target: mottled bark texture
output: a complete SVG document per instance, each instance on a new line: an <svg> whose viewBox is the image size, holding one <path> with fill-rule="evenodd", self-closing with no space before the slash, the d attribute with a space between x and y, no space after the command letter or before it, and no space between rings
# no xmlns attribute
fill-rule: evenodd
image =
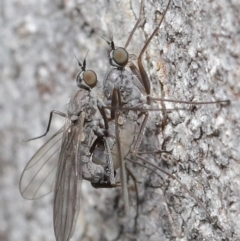
<svg viewBox="0 0 240 241"><path fill-rule="evenodd" d="M154 240L240 240L240 154L239 149L240 127L240 57L240 20L239 13L240 5L238 0L217 0L189 1L173 0L159 33L153 40L144 57L144 65L151 80L154 95L179 100L192 100L196 101L230 99L232 103L228 106L214 105L193 106L165 104L167 108L176 106L187 110L173 111L164 115L159 110L149 124L141 147L150 150L161 148L173 152L163 160L159 155L147 155L148 160L160 166L180 179L199 199L215 222L209 220L204 209L196 203L176 181L163 174L159 176L139 166L130 166L137 178L140 198L139 211L135 234L134 227L136 204L134 186L131 178L129 184L131 209L129 218L124 216L124 208L120 190L94 190L88 182L83 182L81 208L73 240ZM52 194L36 201L24 200L19 193L18 184L22 170L33 153L44 143L45 139L25 143L20 140L40 135L45 131L50 110L55 109L65 112L72 91L76 89L75 78L79 70L77 63L72 53L72 49L81 61L89 49L87 66L94 69L102 82L108 68L107 45L100 35L109 38L112 34L117 46L123 46L136 20L139 10L139 1L120 1L66 0L14 1L2 0L0 12L1 36L0 106L1 110L0 133L0 166L0 241L55 240L52 224ZM128 50L137 56L144 43L156 25L160 15L166 7L167 0L147 1L144 11L144 20L134 36ZM53 122L51 134L61 126L61 117L56 117ZM166 119L162 125L163 115Z"/></svg>

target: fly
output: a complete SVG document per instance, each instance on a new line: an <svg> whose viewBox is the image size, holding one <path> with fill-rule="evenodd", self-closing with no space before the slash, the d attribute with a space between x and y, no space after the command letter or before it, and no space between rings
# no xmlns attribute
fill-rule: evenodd
<svg viewBox="0 0 240 241"><path fill-rule="evenodd" d="M82 179L88 180L92 183L108 183L115 184L114 176L111 172L112 168L112 162L110 153L106 158L104 165L97 164L92 161L90 148L97 138L104 137L104 122L98 109L97 104L99 101L97 97L93 92L93 88L97 85L97 77L94 71L90 70L86 70L86 61L85 58L82 65L78 60L81 71L77 77L77 84L79 89L72 97L68 107L67 114L56 111L51 112L46 133L39 137L34 138L29 140L36 139L46 135L49 130L53 114L59 114L65 118L65 125L44 144L29 161L24 170L21 177L19 186L22 196L27 199L38 199L54 190L54 200L53 215L55 236L57 241L68 241L72 236L74 231L79 210L79 204L81 192L81 185ZM60 152L59 158L53 158ZM105 140L105 145L108 146Z"/></svg>
<svg viewBox="0 0 240 241"><path fill-rule="evenodd" d="M186 188L186 187L178 178L146 160L139 151L139 147L141 143L149 117L149 111L161 111L161 108L153 108L153 104L156 102L169 102L194 105L215 104L221 103L226 104L230 103L230 100L207 101L202 102L165 99L151 96L151 84L148 76L144 68L142 61L143 56L152 39L156 35L169 8L172 0L168 1L167 6L157 26L147 40L141 51L137 60L137 67L129 58L129 54L126 50L143 16L143 12L144 0L141 1L139 18L131 32L127 41L124 47L116 47L113 40L107 41L111 48L111 51L109 55L109 62L112 67L107 73L103 83L103 85L105 96L110 107L104 107L111 109L111 118L115 120L115 130L117 139L116 144L118 148L118 160L120 164L122 186L126 212L128 212L129 207L127 186L126 181L126 170L125 166L126 162L133 162L143 167L147 167L140 162L150 165L149 169L156 173L156 170L163 172L171 178L177 181L195 200L206 212L210 220L212 220L205 207L195 195ZM137 133L134 128L130 129L134 132L133 142L127 147L129 151L129 155L125 155L123 152L123 148L121 143L124 138L129 139L128 134L124 137L123 133L124 125L120 123L122 119L126 119L125 123L131 122L138 123L139 127ZM152 152L160 153L164 151L156 150ZM130 71L124 67L130 67ZM137 157L138 161L134 161Z"/></svg>

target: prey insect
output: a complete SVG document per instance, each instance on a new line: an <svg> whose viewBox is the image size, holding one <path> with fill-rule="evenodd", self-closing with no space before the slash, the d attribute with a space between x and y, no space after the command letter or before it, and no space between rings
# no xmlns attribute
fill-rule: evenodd
<svg viewBox="0 0 240 241"><path fill-rule="evenodd" d="M143 16L144 0L141 1L139 18L134 27L124 47L116 47L113 40L107 41L111 48L109 59L110 64L112 67L107 73L103 83L104 92L108 105L110 102L110 109L115 109L115 111L111 111L111 118L116 120L115 125L116 136L122 131L118 128L124 128L119 120L124 118L126 122L133 121L138 124L138 131L134 131L134 140L129 147L129 155L124 157L120 139L124 139L124 135L122 138L117 137L117 144L119 153L118 158L121 165L121 178L126 212L128 212L129 206L126 178L126 173L125 164L128 162L133 162L141 166L145 166L156 173L156 170L164 173L179 183L195 200L206 212L210 220L212 219L204 206L193 193L191 193L181 181L171 174L151 163L138 151L148 122L151 110L160 111L162 110L159 108L152 108L158 102L169 102L192 105L196 105L217 104L222 103L228 104L230 100L206 101L202 102L165 99L153 96L151 92L151 83L143 65L143 56L147 48L158 31L167 12L171 4L171 0L168 1L167 6L158 24L144 45L137 59L137 67L129 58L129 54L126 50ZM163 152L161 150L153 150L151 154ZM152 167L152 169L142 164L142 162ZM130 71L125 68L129 67ZM126 140L128 137L126 134ZM138 161L132 159L138 159Z"/></svg>
<svg viewBox="0 0 240 241"><path fill-rule="evenodd" d="M77 84L79 89L72 97L69 104L67 114L56 111L51 112L46 134L29 140L36 139L46 135L49 130L53 113L65 117L65 125L44 144L29 161L22 174L20 181L20 191L23 197L27 199L38 199L54 190L54 200L53 215L55 236L57 241L66 241L70 239L73 234L79 210L79 205L82 179L88 180L92 183L98 183L99 186L109 182L113 187L115 184L112 165L111 154L107 153L104 163L98 164L94 163L91 158L92 152L91 147L97 138L101 138L106 150L109 150L107 141L104 137L104 132L105 128L103 120L97 106L98 98L92 91L97 84L97 77L94 71L90 70L86 70L86 61L85 58L82 65L78 60L81 71L77 77ZM55 157L60 152L59 158Z"/></svg>

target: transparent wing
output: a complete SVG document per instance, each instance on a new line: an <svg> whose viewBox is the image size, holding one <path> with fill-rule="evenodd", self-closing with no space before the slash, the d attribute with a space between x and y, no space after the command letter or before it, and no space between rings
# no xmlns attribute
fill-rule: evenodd
<svg viewBox="0 0 240 241"><path fill-rule="evenodd" d="M81 159L80 146L83 133L83 128L84 118L83 111L79 118L77 123L69 127L69 129L65 130L63 138L62 145L57 173L55 190L54 197L54 228L56 239L58 241L68 241L71 237L74 231L79 210L80 204L80 199L82 175ZM67 122L65 126L70 126ZM70 122L70 120L68 119L65 121Z"/></svg>
<svg viewBox="0 0 240 241"><path fill-rule="evenodd" d="M23 197L27 199L31 199L31 200L40 198L46 195L51 192L54 188L54 184L58 162L58 155L60 151L63 132L63 126L59 131L52 136L32 157L24 169L20 179L19 186L20 192Z"/></svg>

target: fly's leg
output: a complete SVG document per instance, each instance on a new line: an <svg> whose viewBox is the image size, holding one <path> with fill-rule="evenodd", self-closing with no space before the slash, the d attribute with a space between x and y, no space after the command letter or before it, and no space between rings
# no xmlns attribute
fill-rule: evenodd
<svg viewBox="0 0 240 241"><path fill-rule="evenodd" d="M122 186L123 198L124 196L125 211L128 216L129 212L129 197L127 185L127 181L126 172L125 163L124 159L122 155L122 150L120 141L119 130L119 125L121 125L122 118L121 117L121 113L119 110L115 110L114 112L115 120L115 129L116 143L118 151L118 157L120 165L120 173ZM112 96L112 101L113 105L117 107L117 106L121 107L120 102L121 104L121 96L119 92L119 89L115 88L114 88Z"/></svg>
<svg viewBox="0 0 240 241"><path fill-rule="evenodd" d="M142 113L144 116L143 123L142 121L141 126L135 142L131 151L131 154L135 155L139 153L138 150L143 138L143 137L147 123L149 115L149 111L147 108L144 112L144 108L142 112ZM166 152L167 154L167 151L161 150L153 150L152 154L155 153L155 154L160 153Z"/></svg>
<svg viewBox="0 0 240 241"><path fill-rule="evenodd" d="M65 118L66 118L67 115L64 113L54 110L53 109L50 113L49 120L46 132L42 135L37 137L26 140L23 140L26 142L38 139L43 137L46 136L46 135L48 132L50 128L51 123L53 114L56 114L61 116Z"/></svg>
<svg viewBox="0 0 240 241"><path fill-rule="evenodd" d="M170 220L170 223L169 223L171 227L173 233L172 237L175 237L176 235L176 229L175 231L173 220L169 211L170 210L166 210L167 212L168 219ZM161 177L156 171L156 167L154 170L136 161L131 160L127 158L128 160L129 161L138 165L144 168L146 168L150 171L151 171ZM135 188L137 188L137 181L135 177L134 176L130 176L133 178L135 184ZM136 216L135 219L136 229L137 231L137 224L138 212ZM138 196L137 197L137 205L139 206L140 204L140 200ZM166 202L165 196L164 198L165 202ZM129 171L129 169L126 170ZM165 209L167 209L166 206ZM137 193L136 195L138 195ZM138 211L138 209L136 210Z"/></svg>
<svg viewBox="0 0 240 241"><path fill-rule="evenodd" d="M107 159L108 159L107 162L108 169L106 170L107 174L106 174L109 178L110 184L114 186L116 183L114 175L114 170L112 157L110 148L108 142L107 138L105 137L103 137L104 147L107 151L108 156ZM103 119L105 127L105 134L107 134L109 126L108 125L108 120L105 111L104 107L101 102L98 101L97 105Z"/></svg>
<svg viewBox="0 0 240 241"><path fill-rule="evenodd" d="M146 168L157 175L161 177L158 173L157 170L163 173L168 176L172 179L176 181L195 201L205 212L209 221L217 228L223 231L221 227L218 224L216 219L211 217L210 213L207 210L203 203L188 189L186 185L182 183L179 179L170 173L166 171L158 166L148 161L144 158L138 155L136 155L137 158L141 160L144 164L141 163L137 161L132 160L129 158L125 158L129 161L143 167L144 168ZM148 165L153 167L153 169L146 166L145 164L149 164Z"/></svg>
<svg viewBox="0 0 240 241"><path fill-rule="evenodd" d="M122 151L121 146L119 134L118 123L118 119L120 116L120 112L118 111L116 111L115 121L116 129L116 137L117 143L116 143L118 148L118 152L119 158L118 156L120 163L120 172L122 185L122 189L125 206L125 211L128 216L129 210L129 198L127 184L127 178L126 173L125 162L122 155Z"/></svg>
<svg viewBox="0 0 240 241"><path fill-rule="evenodd" d="M166 14L169 8L171 1L172 0L169 0L168 4L159 23L157 27L155 29L151 35L147 40L147 41L142 49L138 58L138 66L140 74L142 81L143 84L147 95L150 95L150 90L151 92L150 86L150 82L147 74L143 66L142 60L143 54L144 54L152 39L155 36L159 29ZM132 68L135 73L134 69L137 67L133 65L133 62L131 65L131 70ZM149 98L148 104L150 104L150 100Z"/></svg>
<svg viewBox="0 0 240 241"><path fill-rule="evenodd" d="M107 132L108 126L108 121L113 120L115 120L115 129L116 143L118 150L118 156L120 165L121 181L124 198L125 206L125 212L128 213L129 211L129 198L127 185L126 170L130 175L132 178L134 182L136 192L137 200L137 208L135 220L134 230L136 231L136 227L138 215L139 199L138 190L135 177L129 168L127 168L125 164L124 157L122 156L122 152L119 133L119 129L118 127L123 124L121 108L122 108L121 94L118 88L114 88L112 95L111 105L110 110L111 110L110 119L108 120L104 109L108 107L102 106L101 103L98 103L98 107L101 114L105 123L106 132ZM105 149L109 150L108 154L109 152L111 155L110 149L108 146L108 144L107 140L104 141L105 145ZM117 184L114 183L113 186L110 182L106 187L115 187ZM94 187L102 187L101 184L96 186L94 183ZM110 162L112 161L112 158L109 158ZM111 173L111 169L110 169L110 175Z"/></svg>
<svg viewBox="0 0 240 241"><path fill-rule="evenodd" d="M114 175L114 170L112 157L111 152L107 139L104 136L103 140L104 142L104 146L107 151L108 155L108 164L107 162L108 168L107 173L109 177L109 180L111 185L115 185L116 183Z"/></svg>
<svg viewBox="0 0 240 241"><path fill-rule="evenodd" d="M142 114L144 114L144 118L140 128L140 130L136 140L134 144L134 146L132 150L133 155L137 154L138 152L139 147L141 143L144 133L145 129L148 119L149 116L147 111L146 111Z"/></svg>
<svg viewBox="0 0 240 241"><path fill-rule="evenodd" d="M144 164L143 164L137 161L133 160L129 158L125 158L129 161L143 167L148 169L154 173L159 176L158 172L156 171L159 171L163 173L172 179L178 182L181 187L189 194L202 209L205 210L207 216L210 222L213 223L214 221L213 219L201 201L187 188L185 184L184 184L176 177L170 173L158 166L150 162L146 159L138 155L135 156L135 157L141 160ZM144 165L147 164L154 168L149 168L148 166Z"/></svg>
<svg viewBox="0 0 240 241"><path fill-rule="evenodd" d="M196 105L209 104L215 104L219 103L228 104L231 102L228 100L209 101L201 102L182 101L160 98L155 98L150 96L151 92L150 81L146 72L143 66L142 59L144 54L152 39L156 34L159 30L163 20L169 8L171 1L172 0L169 0L168 4L158 25L155 29L151 35L147 40L147 41L141 51L138 58L138 70L137 68L131 61L130 64L130 68L133 73L136 74L143 85L146 93L147 95L147 104L149 104L150 105L152 101L171 102L175 103L190 104Z"/></svg>
<svg viewBox="0 0 240 241"><path fill-rule="evenodd" d="M107 131L109 127L108 123L108 119L106 115L105 108L106 108L103 104L103 103L98 101L97 104L97 106L101 115L103 118L104 123L105 127L106 132Z"/></svg>
<svg viewBox="0 0 240 241"><path fill-rule="evenodd" d="M130 60L129 66L133 74L138 76L139 80L143 83L142 81L142 77L145 84L144 86L148 94L150 94L150 83L147 75L142 63L142 57L147 48L150 43L152 39L156 34L157 33L168 10L171 2L171 0L169 0L169 1L161 19L158 25L155 29L151 35L147 40L147 41L142 49L138 58L138 64L139 70ZM139 16L136 23L131 31L129 36L124 46L124 47L126 50L137 28L141 21L142 21L143 17L144 0L141 0L139 14Z"/></svg>
<svg viewBox="0 0 240 241"><path fill-rule="evenodd" d="M199 105L215 104L219 104L223 103L222 104L228 105L230 104L230 100L225 100L209 101L198 102L194 101L188 101L174 100L161 98L149 97L151 96L147 97L152 101L152 100L155 101L167 102L178 103L184 104Z"/></svg>
<svg viewBox="0 0 240 241"><path fill-rule="evenodd" d="M171 3L171 0L169 0L169 1L160 21L155 29L147 40L147 41L141 51L138 58L138 70L137 68L131 61L130 64L130 68L133 73L137 75L139 79L142 83L145 89L147 96L147 104L151 104L152 100L164 102L170 102L186 104L193 104L195 105L208 104L223 103L228 104L231 102L228 100L208 101L204 102L198 102L184 101L174 100L159 98L154 98L150 96L151 92L150 83L150 81L146 72L143 66L142 59L145 52L150 43L153 38L157 33L159 30L163 20L164 19L167 12ZM137 26L134 26L134 27L125 45L125 49L128 44L132 36L135 31ZM143 2L142 0L140 10L140 15L139 19L143 18L142 17L143 5L144 0ZM135 24L138 25L140 21L140 20Z"/></svg>
<svg viewBox="0 0 240 241"><path fill-rule="evenodd" d="M121 187L121 183L119 182L115 183L117 184L105 183L91 183L92 186L97 189L100 188L114 188Z"/></svg>
<svg viewBox="0 0 240 241"><path fill-rule="evenodd" d="M137 180L136 178L130 169L126 166L126 169L129 174L133 180L136 194L136 212L134 224L134 233L138 232L137 231L137 221L139 214L139 203L140 205L139 193L137 184Z"/></svg>
<svg viewBox="0 0 240 241"><path fill-rule="evenodd" d="M124 48L127 49L128 46L138 26L142 20L143 16L143 12L144 0L141 0L140 6L139 17L132 30L125 44Z"/></svg>

